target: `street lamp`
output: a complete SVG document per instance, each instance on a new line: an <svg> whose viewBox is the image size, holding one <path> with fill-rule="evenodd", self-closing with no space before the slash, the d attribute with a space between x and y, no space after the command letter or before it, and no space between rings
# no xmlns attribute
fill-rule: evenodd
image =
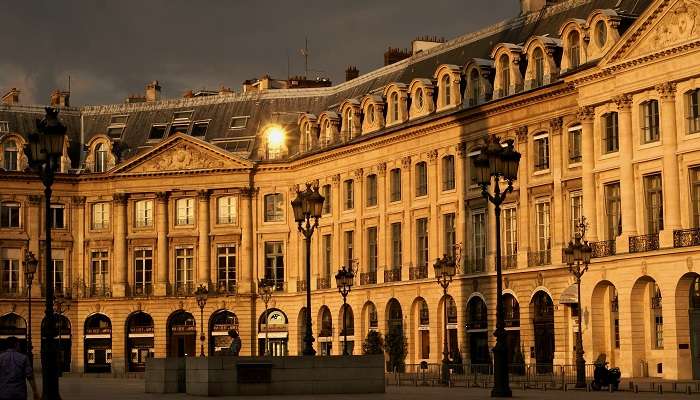
<svg viewBox="0 0 700 400"><path fill-rule="evenodd" d="M347 328L346 324L347 318L347 306L346 299L352 288L354 281L354 273L351 266L349 267L342 266L338 271L335 277L338 289L343 299L343 328L344 336L343 355L349 355L347 347Z"/></svg>
<svg viewBox="0 0 700 400"><path fill-rule="evenodd" d="M318 221L322 214L324 198L319 192L318 184L306 183L306 190L303 191L297 190L297 196L291 203L293 209L295 221L298 225L298 230L304 235L306 250L306 276L308 280L311 275L311 239L315 229L318 225ZM310 285L307 281L306 290L306 326L304 338L304 344L303 355L313 356L316 352L313 348L313 344L314 340L312 332L311 309L311 298Z"/></svg>
<svg viewBox="0 0 700 400"><path fill-rule="evenodd" d="M71 303L70 298L65 297L61 292L55 296L54 305L54 311L58 316L58 344L59 376L62 376L63 371L65 363L65 355L61 345L62 315L67 312L70 307Z"/></svg>
<svg viewBox="0 0 700 400"><path fill-rule="evenodd" d="M447 333L447 319L448 315L447 310L447 298L448 288L456 272L456 265L455 260L450 256L445 253L441 259L437 259L434 265L435 274L438 284L443 288L444 296L444 334L443 349L442 372L442 378L444 383L448 384L449 374L449 366L450 362L449 357Z"/></svg>
<svg viewBox="0 0 700 400"><path fill-rule="evenodd" d="M27 286L28 323L27 328L27 355L31 364L33 365L33 353L32 334L31 293L33 279L38 267L38 261L32 252L25 253L24 266L25 282Z"/></svg>
<svg viewBox="0 0 700 400"><path fill-rule="evenodd" d="M198 305L200 309L200 357L205 357L204 349L204 345L205 337L203 327L204 329L203 318L203 310L207 302L208 290L204 284L200 284L195 293L195 297Z"/></svg>
<svg viewBox="0 0 700 400"><path fill-rule="evenodd" d="M258 281L258 294L264 302L265 306L265 349L263 354L266 356L270 356L269 347L269 313L268 304L271 299L275 284L272 279L263 279Z"/></svg>
<svg viewBox="0 0 700 400"><path fill-rule="evenodd" d="M497 320L495 333L496 344L493 349L494 359L494 386L491 393L491 397L512 397L512 392L509 385L508 364L502 285L500 222L501 205L505 199L507 194L513 191L513 183L517 178L518 167L521 155L514 148L512 139L507 140L504 147L497 136L490 136L486 145L481 147L481 151L474 162L477 182L482 187L482 195L495 206L496 238L496 257L495 261L497 274L496 281L497 286L496 291ZM501 191L500 182L501 178L507 182L506 190ZM489 193L489 187L493 179L493 194Z"/></svg>
<svg viewBox="0 0 700 400"><path fill-rule="evenodd" d="M586 226L585 218L581 217L581 221L578 225L580 231L575 233L573 241L569 241L568 246L564 250L565 261L569 268L569 272L575 277L577 288L578 326L578 331L576 337L576 388L586 388L585 364L582 335L582 319L581 296L581 278L588 269L591 260L592 250L587 241L583 240Z"/></svg>
<svg viewBox="0 0 700 400"><path fill-rule="evenodd" d="M56 330L53 307L54 295L54 282L53 271L50 267L52 261L51 226L51 200L52 188L56 174L60 168L61 158L65 141L66 127L58 119L58 109L49 107L45 108L46 115L44 119L36 121L37 133L30 134L24 151L28 158L30 166L39 177L44 185L45 203L45 277L44 281L45 287L45 319L42 325L42 334L41 351L43 400L53 400L60 399L58 367L57 363Z"/></svg>

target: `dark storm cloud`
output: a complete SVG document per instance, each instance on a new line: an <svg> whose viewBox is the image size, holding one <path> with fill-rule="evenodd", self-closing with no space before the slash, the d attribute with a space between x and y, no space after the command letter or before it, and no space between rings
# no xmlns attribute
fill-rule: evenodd
<svg viewBox="0 0 700 400"><path fill-rule="evenodd" d="M291 62L291 75L304 73L303 58L300 53L305 37L309 38L311 76L328 76L335 82L342 82L346 65L356 65L363 73L381 66L387 46L408 47L412 39L420 35L437 35L449 39L516 15L519 3L515 0L463 1L432 0L370 1L181 1L166 0L150 1L20 1L0 0L0 34L3 39L3 51L0 57L0 92L14 86L22 90L22 103L45 103L52 89L65 87L70 74L73 104L93 104L121 102L129 93L141 93L146 82L158 78L166 97L180 96L185 90L203 88L215 89L223 85L238 90L243 80L267 74L283 78L287 76L287 54Z"/></svg>

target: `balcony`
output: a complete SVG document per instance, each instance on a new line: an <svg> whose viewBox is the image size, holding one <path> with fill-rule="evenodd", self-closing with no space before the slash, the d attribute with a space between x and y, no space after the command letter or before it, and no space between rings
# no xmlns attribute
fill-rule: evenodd
<svg viewBox="0 0 700 400"><path fill-rule="evenodd" d="M516 269L517 267L517 254L508 254L510 255L501 256L501 263L502 269Z"/></svg>
<svg viewBox="0 0 700 400"><path fill-rule="evenodd" d="M306 280L297 280L296 285L296 292L306 292L307 282Z"/></svg>
<svg viewBox="0 0 700 400"><path fill-rule="evenodd" d="M695 246L700 246L700 228L692 228L690 229L674 230L673 235L673 242L674 248L688 247Z"/></svg>
<svg viewBox="0 0 700 400"><path fill-rule="evenodd" d="M237 286L235 281L220 281L216 289L216 293L220 295L233 295L237 293Z"/></svg>
<svg viewBox="0 0 700 400"><path fill-rule="evenodd" d="M91 285L89 289L91 289L89 291L90 297L111 297L111 292L110 288L105 285Z"/></svg>
<svg viewBox="0 0 700 400"><path fill-rule="evenodd" d="M326 277L324 278L317 278L317 289L320 290L325 289L329 289L330 287L330 278Z"/></svg>
<svg viewBox="0 0 700 400"><path fill-rule="evenodd" d="M175 284L173 290L174 288L174 294L177 296L187 296L192 294L194 290L194 284L192 283L184 283L180 282Z"/></svg>
<svg viewBox="0 0 700 400"><path fill-rule="evenodd" d="M589 243L592 249L592 253L591 258L598 258L612 256L616 254L616 240L606 240L604 241L593 242Z"/></svg>
<svg viewBox="0 0 700 400"><path fill-rule="evenodd" d="M546 250L528 252L528 264L530 267L535 266L542 266L551 264L551 248Z"/></svg>
<svg viewBox="0 0 700 400"><path fill-rule="evenodd" d="M466 273L469 274L481 273L485 272L485 258L470 258L466 260Z"/></svg>
<svg viewBox="0 0 700 400"><path fill-rule="evenodd" d="M384 282L396 282L401 281L401 268L399 267L393 267L395 268L385 270L384 273Z"/></svg>
<svg viewBox="0 0 700 400"><path fill-rule="evenodd" d="M428 274L428 271L427 266L423 265L425 266L418 266L409 268L409 279L412 280L423 279L427 278Z"/></svg>
<svg viewBox="0 0 700 400"><path fill-rule="evenodd" d="M25 297L26 295L26 289L22 290L20 290L17 286L13 287L3 286L0 290L0 297L9 298L16 298Z"/></svg>
<svg viewBox="0 0 700 400"><path fill-rule="evenodd" d="M366 272L360 273L360 285L364 285L375 284L377 283L377 275L376 271L368 271L370 272Z"/></svg>
<svg viewBox="0 0 700 400"><path fill-rule="evenodd" d="M656 234L652 234L633 236L629 237L629 253L635 253L646 252L660 249L659 248L659 237L658 233L654 233Z"/></svg>
<svg viewBox="0 0 700 400"><path fill-rule="evenodd" d="M147 297L152 295L152 285L149 283L145 284L137 284L131 289L131 293L132 297Z"/></svg>

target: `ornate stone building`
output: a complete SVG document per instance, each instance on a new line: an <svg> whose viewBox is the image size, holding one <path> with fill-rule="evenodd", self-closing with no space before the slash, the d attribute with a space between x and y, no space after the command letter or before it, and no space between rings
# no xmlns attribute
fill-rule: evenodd
<svg viewBox="0 0 700 400"><path fill-rule="evenodd" d="M62 171L55 186L52 213L54 235L52 264L57 288L73 300L61 321L65 368L76 372L140 371L146 356L193 355L198 352L197 333L203 323L208 355L228 346L225 333L234 326L243 336L243 354L260 352L267 335L274 355L300 353L305 287L311 285L315 344L318 353L341 354L343 316L356 354L367 331L402 327L409 344L407 363L440 362L445 322L451 352L474 364L488 363L495 320L495 229L492 209L481 196L471 173L476 144L491 134L515 140L522 157L517 185L504 206L502 232L506 320L511 355L521 351L527 364L573 365L575 318L582 317L587 361L602 353L627 376L651 375L670 379L700 377L700 280L695 265L700 259L700 3L695 0L572 0L525 3L533 12L423 50L406 59L332 87L271 90L160 100L157 81L148 86L145 102L62 109L60 116L69 129ZM10 92L0 107L0 144L3 170L0 174L0 335L23 335L28 314L22 260L27 250L42 255L41 183L28 172L21 149L42 108L16 104L16 92ZM312 274L305 277L303 244L289 207L297 186L316 180L327 202L311 247ZM582 312L575 307L576 294L561 254L582 215L589 223L585 238L593 243L595 257L582 283ZM437 257L461 247L460 269L444 299L431 266ZM344 310L332 277L339 266L354 264L360 272ZM274 278L276 287L267 320L262 301L254 294L258 277ZM200 283L211 288L202 322L192 291ZM41 273L34 281L34 315L40 315ZM39 317L32 320L38 349Z"/></svg>

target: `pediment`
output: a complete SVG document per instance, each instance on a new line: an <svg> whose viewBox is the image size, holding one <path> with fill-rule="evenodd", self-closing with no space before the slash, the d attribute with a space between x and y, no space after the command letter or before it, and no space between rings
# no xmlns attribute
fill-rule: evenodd
<svg viewBox="0 0 700 400"><path fill-rule="evenodd" d="M252 167L252 162L235 156L215 146L208 143L183 134L177 134L150 150L142 154L113 170L112 173L140 174L183 171L246 169Z"/></svg>
<svg viewBox="0 0 700 400"><path fill-rule="evenodd" d="M694 43L700 42L700 0L659 0L652 4L648 8L627 31L611 51L601 62L601 66L639 59L647 56Z"/></svg>

